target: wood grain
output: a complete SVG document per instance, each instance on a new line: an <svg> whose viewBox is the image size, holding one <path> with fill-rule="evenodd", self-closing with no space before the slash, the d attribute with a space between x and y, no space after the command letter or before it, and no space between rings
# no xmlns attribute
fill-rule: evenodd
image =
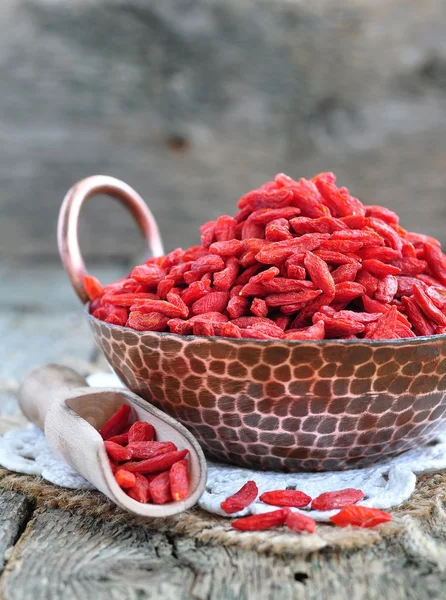
<svg viewBox="0 0 446 600"><path fill-rule="evenodd" d="M67 190L79 179L98 172L118 177L132 185L148 202L160 224L167 250L197 242L199 223L229 211L232 215L238 197L282 170L297 178L330 169L337 172L341 183L368 203L383 203L401 214L403 226L438 236L445 243L446 134L444 33L446 18L443 1L389 0L322 0L310 3L300 0L213 0L148 2L144 0L78 0L75 11L68 0L2 0L0 8L0 70L3 92L0 96L2 143L0 150L0 255L11 258L23 257L30 261L56 260L55 229L58 209ZM121 260L141 247L132 221L115 202L99 199L87 207L82 223L82 246L89 258Z"/></svg>
<svg viewBox="0 0 446 600"><path fill-rule="evenodd" d="M136 527L118 526L92 518L57 510L39 512L28 527L20 543L13 553L0 583L2 598L9 600L41 599L88 600L140 600L144 599L183 600L251 600L292 600L351 599L358 600L443 598L446 574L427 562L411 561L397 540L364 551L348 553L326 552L303 558L277 558L240 550L196 545L192 540L146 531Z"/></svg>
<svg viewBox="0 0 446 600"><path fill-rule="evenodd" d="M30 502L26 499L24 495L11 491L2 491L0 494L0 571L3 570L7 556L18 539L27 522L32 509Z"/></svg>

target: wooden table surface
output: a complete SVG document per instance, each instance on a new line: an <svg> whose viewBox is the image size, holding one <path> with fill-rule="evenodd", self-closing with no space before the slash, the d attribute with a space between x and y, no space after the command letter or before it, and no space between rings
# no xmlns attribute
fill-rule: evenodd
<svg viewBox="0 0 446 600"><path fill-rule="evenodd" d="M136 527L110 525L90 518L55 509L39 510L20 493L4 492L0 494L0 598L4 600L28 599L139 600L148 598L157 600L296 599L333 600L390 599L394 600L446 598L446 531L434 528L435 551L414 553L404 536L392 539L365 550L346 552L324 551L304 557L277 558L231 548L204 546L173 535L142 531ZM48 362L77 362L78 366L99 358L80 308L60 267L36 265L25 269L17 267L0 267L0 382L5 390L0 397L0 414L12 415L18 411L13 392L16 385L29 368ZM112 269L98 267L90 270L108 281L120 274Z"/></svg>

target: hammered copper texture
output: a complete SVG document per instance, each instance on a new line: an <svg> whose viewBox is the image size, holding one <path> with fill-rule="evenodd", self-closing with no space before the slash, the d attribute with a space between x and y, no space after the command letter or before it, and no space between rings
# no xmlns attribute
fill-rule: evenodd
<svg viewBox="0 0 446 600"><path fill-rule="evenodd" d="M335 340L322 342L241 340L224 338L186 337L166 333L138 332L90 318L90 322L96 339L113 369L131 390L182 422L196 437L210 458L252 468L291 471L339 470L366 466L429 441L445 426L446 398L446 336L395 341L343 342Z"/></svg>

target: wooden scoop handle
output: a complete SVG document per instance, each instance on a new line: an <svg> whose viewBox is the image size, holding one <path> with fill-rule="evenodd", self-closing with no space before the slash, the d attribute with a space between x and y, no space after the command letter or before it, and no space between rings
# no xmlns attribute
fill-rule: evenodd
<svg viewBox="0 0 446 600"><path fill-rule="evenodd" d="M27 375L19 390L18 397L20 406L25 416L32 422L40 428L44 430L44 423L47 412L54 400L61 397L66 396L68 391L73 391L78 388L83 388L87 386L85 379L72 369L68 367L54 364L50 364L35 369Z"/></svg>

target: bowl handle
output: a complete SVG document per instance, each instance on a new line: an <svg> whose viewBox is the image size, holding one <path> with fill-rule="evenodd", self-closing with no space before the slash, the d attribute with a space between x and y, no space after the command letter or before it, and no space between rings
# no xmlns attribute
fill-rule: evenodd
<svg viewBox="0 0 446 600"><path fill-rule="evenodd" d="M146 241L151 256L160 256L164 253L163 246L157 223L152 213L139 194L123 181L108 176L96 175L77 182L68 192L65 197L60 210L58 224L58 246L61 259L68 276L75 291L84 304L88 299L83 283L84 277L87 273L80 249L78 237L79 216L83 204L91 197L98 194L105 194L115 198L123 204L133 216Z"/></svg>

